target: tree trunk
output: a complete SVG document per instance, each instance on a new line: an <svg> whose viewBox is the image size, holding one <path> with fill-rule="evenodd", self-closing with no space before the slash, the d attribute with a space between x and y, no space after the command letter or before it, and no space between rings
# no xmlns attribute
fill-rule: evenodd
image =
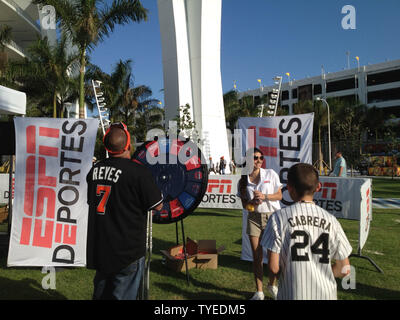
<svg viewBox="0 0 400 320"><path fill-rule="evenodd" d="M57 94L58 93L54 92L53 97L53 118L57 118Z"/></svg>
<svg viewBox="0 0 400 320"><path fill-rule="evenodd" d="M84 84L85 68L85 64L86 60L85 57L85 53L86 49L84 48L83 48L81 53L80 64L80 69L79 98L79 118L84 120L85 116L85 110L84 91Z"/></svg>

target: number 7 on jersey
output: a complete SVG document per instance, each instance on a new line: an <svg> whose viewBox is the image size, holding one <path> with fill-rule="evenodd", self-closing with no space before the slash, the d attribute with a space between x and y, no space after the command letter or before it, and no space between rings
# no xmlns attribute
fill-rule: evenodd
<svg viewBox="0 0 400 320"><path fill-rule="evenodd" d="M97 185L96 191L96 195L101 197L99 204L98 204L96 212L101 215L104 215L105 213L107 203L109 196L111 192L111 186L105 185Z"/></svg>

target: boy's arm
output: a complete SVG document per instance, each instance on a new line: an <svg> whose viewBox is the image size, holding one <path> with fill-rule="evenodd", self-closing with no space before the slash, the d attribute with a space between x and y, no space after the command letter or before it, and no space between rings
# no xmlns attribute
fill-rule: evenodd
<svg viewBox="0 0 400 320"><path fill-rule="evenodd" d="M346 276L350 273L350 265L349 260L350 259L346 258L342 260L336 260L336 261L332 266L332 270L335 277L336 278L342 278Z"/></svg>

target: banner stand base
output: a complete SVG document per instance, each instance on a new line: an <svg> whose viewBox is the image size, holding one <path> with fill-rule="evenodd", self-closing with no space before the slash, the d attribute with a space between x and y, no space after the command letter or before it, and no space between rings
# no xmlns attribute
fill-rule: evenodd
<svg viewBox="0 0 400 320"><path fill-rule="evenodd" d="M186 242L185 238L184 229L183 218L181 221L182 236L183 244L183 250L185 261L186 275L187 285L191 284L190 283L189 278L189 273L187 259ZM177 245L179 244L178 239L178 222L176 222L176 235Z"/></svg>
<svg viewBox="0 0 400 320"><path fill-rule="evenodd" d="M383 270L370 258L366 256L361 255L361 251L360 248L357 254L352 254L348 257L350 258L351 257L356 257L368 260L380 273L384 274Z"/></svg>

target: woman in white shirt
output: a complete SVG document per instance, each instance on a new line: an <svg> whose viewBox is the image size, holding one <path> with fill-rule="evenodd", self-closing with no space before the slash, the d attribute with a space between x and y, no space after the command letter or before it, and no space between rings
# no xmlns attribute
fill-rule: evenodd
<svg viewBox="0 0 400 320"><path fill-rule="evenodd" d="M278 175L273 169L262 169L264 158L262 152L257 147L248 151L254 155L254 167L252 171L249 175L242 175L239 183L238 192L242 202L243 208L248 211L247 232L249 236L253 257L253 269L257 291L250 300L264 300L263 285L263 251L260 241L268 219L273 212L280 209L280 201L282 198L282 194L281 190L282 186ZM277 287L271 277L267 289L275 299L276 297Z"/></svg>

